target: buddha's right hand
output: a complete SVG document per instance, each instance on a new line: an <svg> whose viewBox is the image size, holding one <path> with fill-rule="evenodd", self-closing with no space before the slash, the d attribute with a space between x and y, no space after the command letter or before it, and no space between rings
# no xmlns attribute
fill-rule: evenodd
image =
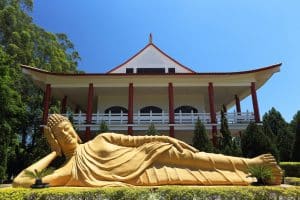
<svg viewBox="0 0 300 200"><path fill-rule="evenodd" d="M44 135L48 142L48 144L49 144L52 151L56 152L57 155L60 156L62 155L61 148L58 142L54 137L52 133L50 128L47 126L45 126L44 129Z"/></svg>

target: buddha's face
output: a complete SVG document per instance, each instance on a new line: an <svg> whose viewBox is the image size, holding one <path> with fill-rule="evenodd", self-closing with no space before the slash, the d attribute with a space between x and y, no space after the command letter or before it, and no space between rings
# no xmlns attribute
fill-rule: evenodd
<svg viewBox="0 0 300 200"><path fill-rule="evenodd" d="M78 144L78 138L77 134L74 129L72 125L67 121L64 121L60 123L53 129L53 133L58 142L61 147L63 151L68 151L75 148Z"/></svg>

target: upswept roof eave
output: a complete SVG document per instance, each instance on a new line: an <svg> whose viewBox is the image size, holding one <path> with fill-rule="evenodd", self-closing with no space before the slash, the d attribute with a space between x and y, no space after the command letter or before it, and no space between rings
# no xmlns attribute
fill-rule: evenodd
<svg viewBox="0 0 300 200"><path fill-rule="evenodd" d="M283 63L279 63L275 64L268 66L254 69L250 70L241 71L231 72L211 72L197 73L195 74L202 75L227 75L244 74L249 74L258 72L265 71L273 69L276 69L277 67L277 71L280 71L280 67L282 64Z"/></svg>
<svg viewBox="0 0 300 200"><path fill-rule="evenodd" d="M251 70L244 71L230 72L207 72L195 73L197 72L191 73L178 73L172 74L174 73L166 74L134 74L114 73L85 73L81 74L69 73L49 72L49 71L30 66L26 65L21 65L22 68L25 69L37 72L44 74L52 75L65 76L147 76L151 75L156 76L164 76L162 75L170 76L185 75L183 76L200 75L232 75L249 74L254 73L271 70L277 70L274 72L280 71L280 67L283 63L279 63L277 64L272 65L265 67L259 68Z"/></svg>
<svg viewBox="0 0 300 200"><path fill-rule="evenodd" d="M134 55L127 60L121 64L115 67L107 72L105 73L109 74L116 70L120 68L132 60L139 55L144 51L150 46L154 47L157 50L163 55L181 67L187 70L191 73L196 73L196 72L180 63L171 57L167 54L154 44L151 42L149 43L143 48Z"/></svg>

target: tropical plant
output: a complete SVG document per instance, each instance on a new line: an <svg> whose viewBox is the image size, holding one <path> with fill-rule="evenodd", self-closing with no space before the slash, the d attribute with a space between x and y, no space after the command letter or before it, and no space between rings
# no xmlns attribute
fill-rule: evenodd
<svg viewBox="0 0 300 200"><path fill-rule="evenodd" d="M42 170L38 171L37 169L34 169L34 171L26 170L24 171L24 175L30 178L38 179L42 179L44 177L53 173L54 171L54 169L50 167L51 168L46 168Z"/></svg>
<svg viewBox="0 0 300 200"><path fill-rule="evenodd" d="M255 166L250 166L248 169L249 177L255 177L257 180L258 181L254 184L261 185L268 185L269 182L272 181L273 177L272 169L270 167L261 165L253 165Z"/></svg>
<svg viewBox="0 0 300 200"><path fill-rule="evenodd" d="M34 171L25 170L24 172L24 176L28 176L27 177L35 179L35 183L31 185L31 188L43 188L48 187L48 183L43 183L42 178L53 173L54 169L52 168L46 168L44 169L39 171L36 169L34 169Z"/></svg>

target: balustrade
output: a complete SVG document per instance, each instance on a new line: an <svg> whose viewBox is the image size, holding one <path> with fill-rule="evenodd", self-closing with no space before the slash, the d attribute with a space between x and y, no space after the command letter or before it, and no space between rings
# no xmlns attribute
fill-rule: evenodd
<svg viewBox="0 0 300 200"><path fill-rule="evenodd" d="M133 114L133 123L136 125L148 125L152 123L165 125L169 124L169 114L165 112L159 113L142 113L138 112ZM97 125L104 121L109 125L127 125L128 121L128 114L123 112L119 113L101 113L97 112L92 114L92 119L91 124ZM180 111L179 113L175 113L174 116L175 120L175 124L193 124L199 119L202 123L207 124L211 124L210 113L193 113L193 111L190 113L183 113ZM254 114L255 113L249 112L238 113L234 112L235 113L226 113L228 124L247 124L252 121L255 121ZM86 124L86 113L78 112L80 113L74 113L72 114L68 113L63 115L69 118L72 123L76 125L82 125ZM219 112L217 115L217 124L220 124L221 120L221 116Z"/></svg>

